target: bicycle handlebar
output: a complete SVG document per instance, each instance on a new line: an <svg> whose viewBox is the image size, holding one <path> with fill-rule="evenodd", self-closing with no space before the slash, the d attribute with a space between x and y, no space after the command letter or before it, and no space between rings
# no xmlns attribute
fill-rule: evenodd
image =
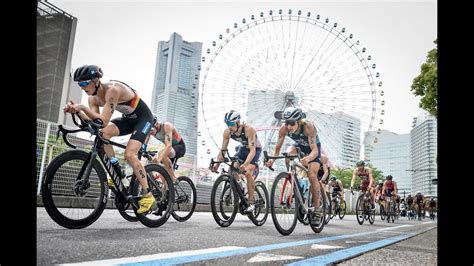
<svg viewBox="0 0 474 266"><path fill-rule="evenodd" d="M264 151L264 163L271 159L275 160L278 159L288 159L292 160L298 158L296 159L301 159L299 146L298 148L297 146L297 154L289 154L286 152L282 153L282 156L269 156L267 151ZM272 171L274 171L275 170L271 167L266 166Z"/></svg>
<svg viewBox="0 0 474 266"><path fill-rule="evenodd" d="M213 157L212 159L211 157L210 167L208 167L212 169L212 166L215 164L225 163L227 165L237 170L239 174L244 174L247 172L244 170L242 170L233 166L233 163L238 161L237 157L231 157L227 149L224 150L221 150L221 152L223 156L223 160L219 161L214 161ZM211 172L218 173L218 171L213 171ZM227 153L227 158L225 153L225 152Z"/></svg>

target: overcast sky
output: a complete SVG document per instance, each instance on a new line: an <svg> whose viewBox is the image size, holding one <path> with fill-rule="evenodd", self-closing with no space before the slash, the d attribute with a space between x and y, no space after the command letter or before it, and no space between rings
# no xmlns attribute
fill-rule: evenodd
<svg viewBox="0 0 474 266"><path fill-rule="evenodd" d="M435 47L433 42L437 37L437 1L295 1L291 2L277 1L194 1L81 1L55 0L50 2L74 16L78 18L72 61L72 69L84 64L97 64L104 70L104 80L117 79L125 82L135 88L146 102L150 105L156 60L156 50L159 41L168 41L171 34L177 32L188 42L203 42L203 53L220 34L224 34L225 28L232 28L234 22L241 22L242 18L249 19L252 14L257 15L262 11L266 13L270 10L300 10L327 17L352 33L368 50L382 77L386 103L383 129L400 134L410 133L412 118L423 112L418 106L419 99L411 93L410 88L413 78L419 74L421 65L426 59L427 52ZM86 104L86 94L81 101Z"/></svg>

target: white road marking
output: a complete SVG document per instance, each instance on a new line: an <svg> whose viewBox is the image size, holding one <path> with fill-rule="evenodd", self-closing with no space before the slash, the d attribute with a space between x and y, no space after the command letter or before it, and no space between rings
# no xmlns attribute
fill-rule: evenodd
<svg viewBox="0 0 474 266"><path fill-rule="evenodd" d="M182 256L198 255L203 254L220 252L232 250L241 249L245 247L229 246L224 246L224 247L195 250L180 251L176 252L161 253L149 255L145 255L133 257L129 257L113 259L104 260L88 261L77 263L63 264L59 264L64 266L81 265L112 265L128 263L141 262L161 259L172 258Z"/></svg>
<svg viewBox="0 0 474 266"><path fill-rule="evenodd" d="M247 263L265 262L272 261L288 260L301 259L305 257L296 256L280 255L279 255L264 253L258 253L258 254L247 261Z"/></svg>
<svg viewBox="0 0 474 266"><path fill-rule="evenodd" d="M311 249L330 249L343 248L345 247L339 246L324 245L320 244L313 244L311 247Z"/></svg>

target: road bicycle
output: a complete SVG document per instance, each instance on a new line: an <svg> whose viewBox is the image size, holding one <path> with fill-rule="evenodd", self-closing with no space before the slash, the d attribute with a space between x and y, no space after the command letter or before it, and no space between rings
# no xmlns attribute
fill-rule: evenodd
<svg viewBox="0 0 474 266"><path fill-rule="evenodd" d="M130 181L130 187L125 187L109 158L102 147L105 143L125 149L126 146L103 138L100 130L103 126L100 120L84 120L76 114L72 114L73 122L80 128L72 130L64 128L62 124L58 126L57 137L61 134L66 144L73 149L60 154L50 162L45 172L45 177L42 187L42 198L44 206L47 212L54 221L65 228L74 229L84 228L95 222L101 215L107 203L109 187L107 180L107 172L113 182L112 191L115 195L115 206L123 214L131 207L135 213L137 219L143 224L149 227L158 227L162 225L169 219L174 200L174 187L169 175L162 165L149 164L144 167L146 173L148 185L156 201L148 212L137 215L138 201L141 197L141 185L133 174ZM80 132L81 131L88 132L95 137L89 152L78 149L66 139L68 134ZM139 153L149 159L153 156L142 147ZM164 181L152 178L157 173L165 177ZM76 120L76 116L80 119L80 125Z"/></svg>
<svg viewBox="0 0 474 266"><path fill-rule="evenodd" d="M267 151L264 151L264 163L270 159L289 159L289 171L280 173L276 176L272 186L270 201L270 208L274 225L279 233L283 235L288 235L292 233L296 227L297 219L305 225L310 225L311 229L316 233L320 233L324 228L326 217L329 213L329 204L326 200L324 187L320 181L316 179L320 186L318 193L321 212L320 221L312 221L313 204L312 193L307 193L307 198L301 187L301 177L298 177L298 169L304 171L307 176L309 169L300 163L301 155L299 148L297 148L297 154L282 153L282 156L268 156ZM274 169L270 167L268 168L273 171Z"/></svg>
<svg viewBox="0 0 474 266"><path fill-rule="evenodd" d="M213 216L217 224L222 227L227 227L232 224L236 216L237 212L247 216L255 225L260 226L264 224L268 216L269 210L268 190L263 182L259 181L255 182L254 202L254 211L247 213L245 211L250 204L245 194L245 188L239 180L243 178L245 171L240 170L237 166L238 158L230 156L228 150L222 150L223 161L215 161L211 158L210 168L217 163L223 163L228 166L228 170L222 169L220 175L216 180L212 188L211 195L211 208ZM258 176L258 170L253 173L255 181Z"/></svg>

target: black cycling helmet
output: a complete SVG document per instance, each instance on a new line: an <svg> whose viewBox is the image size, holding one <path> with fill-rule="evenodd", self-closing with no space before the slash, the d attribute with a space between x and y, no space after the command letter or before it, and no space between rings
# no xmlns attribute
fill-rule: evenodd
<svg viewBox="0 0 474 266"><path fill-rule="evenodd" d="M363 160L361 160L357 162L356 165L357 167L364 166L365 166L365 161Z"/></svg>
<svg viewBox="0 0 474 266"><path fill-rule="evenodd" d="M383 186L383 181L380 181L378 184L378 186Z"/></svg>
<svg viewBox="0 0 474 266"><path fill-rule="evenodd" d="M301 109L293 107L289 107L284 110L282 118L285 120L289 120L290 119L294 120L298 120L303 118L303 113Z"/></svg>
<svg viewBox="0 0 474 266"><path fill-rule="evenodd" d="M335 181L337 178L335 175L331 175L331 181Z"/></svg>
<svg viewBox="0 0 474 266"><path fill-rule="evenodd" d="M74 81L79 81L90 80L97 77L97 78L101 78L103 75L101 68L95 65L85 65L76 69L73 77Z"/></svg>
<svg viewBox="0 0 474 266"><path fill-rule="evenodd" d="M393 179L392 175L387 175L386 178L386 180L392 180Z"/></svg>

